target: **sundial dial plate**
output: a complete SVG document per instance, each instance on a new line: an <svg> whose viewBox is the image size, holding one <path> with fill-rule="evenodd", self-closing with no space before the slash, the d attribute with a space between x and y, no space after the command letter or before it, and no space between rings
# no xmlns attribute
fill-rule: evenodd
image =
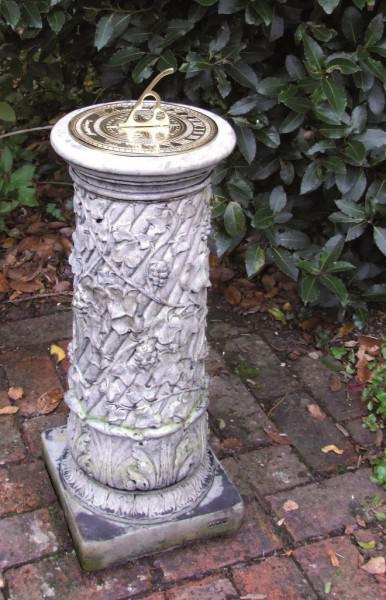
<svg viewBox="0 0 386 600"><path fill-rule="evenodd" d="M71 134L78 142L95 149L115 154L137 156L160 156L178 154L196 149L210 142L217 134L217 125L210 117L187 106L162 102L161 108L166 114L169 120L169 125L159 125L147 126L146 122L152 115L154 103L150 101L143 102L143 106L134 126L127 126L128 117L135 106L135 101L127 101L120 103L112 103L90 108L81 112L70 121L69 126Z"/></svg>

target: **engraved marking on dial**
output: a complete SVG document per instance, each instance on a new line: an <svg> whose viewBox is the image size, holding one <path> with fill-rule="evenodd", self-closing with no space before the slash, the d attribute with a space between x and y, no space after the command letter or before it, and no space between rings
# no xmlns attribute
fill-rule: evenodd
<svg viewBox="0 0 386 600"><path fill-rule="evenodd" d="M140 121L137 127L125 127L127 115L135 104L134 102L104 104L99 107L87 109L76 116L71 120L69 126L71 135L81 143L92 148L117 154L142 156L147 155L158 156L190 151L210 142L217 135L217 125L211 118L191 108L166 103L162 103L162 109L166 111L169 117L170 127L140 127ZM151 112L153 103L145 102L145 111Z"/></svg>

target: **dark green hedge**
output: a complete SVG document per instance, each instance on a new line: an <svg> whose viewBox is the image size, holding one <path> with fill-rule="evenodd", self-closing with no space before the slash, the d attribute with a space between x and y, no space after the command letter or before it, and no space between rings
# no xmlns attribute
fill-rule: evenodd
<svg viewBox="0 0 386 600"><path fill-rule="evenodd" d="M222 113L235 125L239 144L230 161L215 173L214 224L213 244L220 255L242 242L246 245L246 269L250 277L272 261L298 282L304 303L352 305L358 315L363 314L366 300L386 300L385 267L386 244L385 127L386 39L384 29L385 2L358 0L228 0L101 2L44 0L19 2L0 0L0 78L1 90L0 117L5 129L43 124L59 112L108 99L136 97L154 72L173 65L179 71L160 85L163 98L183 100Z"/></svg>

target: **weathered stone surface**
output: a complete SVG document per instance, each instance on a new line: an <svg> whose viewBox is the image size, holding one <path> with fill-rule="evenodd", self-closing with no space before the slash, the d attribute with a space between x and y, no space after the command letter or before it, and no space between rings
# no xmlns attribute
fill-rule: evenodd
<svg viewBox="0 0 386 600"><path fill-rule="evenodd" d="M273 600L317 600L317 596L309 585L307 581L291 559L273 557L265 560L256 565L252 565L248 567L236 567L232 569L233 579L242 597L247 598L257 598L261 596L262 599Z"/></svg>
<svg viewBox="0 0 386 600"><path fill-rule="evenodd" d="M15 417L11 416L4 416L0 416L0 465L4 465L11 462L18 461L24 458L25 454L25 449L24 444L18 429Z"/></svg>
<svg viewBox="0 0 386 600"><path fill-rule="evenodd" d="M313 417L307 409L307 405L312 404L313 399L301 392L286 396L277 406L270 416L282 432L286 433L293 444L297 449L305 462L311 466L314 470L322 472L331 472L341 465L356 465L357 457L354 448L348 439L338 430L333 422L327 416L323 420ZM333 444L343 450L343 454L336 454L334 452L322 453L321 448Z"/></svg>
<svg viewBox="0 0 386 600"><path fill-rule="evenodd" d="M40 461L14 466L6 467L0 469L0 516L10 513L20 513L32 510L55 500L55 495L44 466Z"/></svg>
<svg viewBox="0 0 386 600"><path fill-rule="evenodd" d="M10 386L19 386L23 388L24 392L23 398L16 402L20 409L18 414L28 416L38 413L36 402L41 395L51 389L56 388L61 388L60 382L53 366L50 360L46 355L42 355L33 350L19 350L21 351L7 352L0 355L0 362L6 370Z"/></svg>
<svg viewBox="0 0 386 600"><path fill-rule="evenodd" d="M57 524L56 520L52 517L47 509L41 509L36 511L2 519L0 521L0 569L4 569L19 564L46 556L59 550L64 544L68 544L68 535L65 534L64 527Z"/></svg>
<svg viewBox="0 0 386 600"><path fill-rule="evenodd" d="M49 343L58 339L71 337L72 329L72 315L71 311L63 311L50 315L9 322L5 322L0 325L0 350L4 348L16 348L20 346L26 346Z"/></svg>
<svg viewBox="0 0 386 600"><path fill-rule="evenodd" d="M286 446L275 446L264 448L238 456L235 460L237 463L237 470L243 477L247 477L253 489L262 495L272 494L278 491L293 487L297 485L310 482L311 476L307 468L298 458L290 447Z"/></svg>
<svg viewBox="0 0 386 600"><path fill-rule="evenodd" d="M277 536L269 519L254 502L246 506L244 521L238 533L229 537L210 541L162 554L155 561L155 565L163 570L164 578L168 581L175 581L193 576L197 573L206 573L241 561L264 556L281 547L281 542Z"/></svg>
<svg viewBox="0 0 386 600"><path fill-rule="evenodd" d="M296 381L289 372L287 366L283 367L266 342L261 338L255 334L246 334L225 342L224 353L224 357L226 362L242 381L248 384L253 394L257 399L263 401L265 406L269 406L270 401L287 393L296 386Z"/></svg>
<svg viewBox="0 0 386 600"><path fill-rule="evenodd" d="M354 511L365 499L382 492L378 486L370 481L371 469L363 469L333 477L321 483L308 485L267 497L273 509L280 519L285 518L284 524L296 542L315 536L324 535L341 530L347 525L355 522ZM287 513L283 506L287 500L292 500L300 507Z"/></svg>
<svg viewBox="0 0 386 600"><path fill-rule="evenodd" d="M296 559L309 578L321 599L326 600L384 600L386 587L382 590L375 578L360 568L360 553L351 543L348 537L339 537L325 540L298 548L294 554ZM331 552L336 554L339 564L338 568L331 565ZM331 591L326 593L325 586L328 581L331 585Z"/></svg>
<svg viewBox="0 0 386 600"><path fill-rule="evenodd" d="M351 396L348 391L343 389L337 392L330 391L330 378L332 372L325 367L319 360L314 360L307 356L303 356L298 361L294 362L293 366L299 377L325 410L329 412L333 418L339 421L361 416L366 414L366 409L365 405L359 398Z"/></svg>
<svg viewBox="0 0 386 600"><path fill-rule="evenodd" d="M263 429L275 430L275 427L258 405L256 400L236 376L231 374L219 354L212 350L207 361L209 377L209 411L218 429L222 439L235 439L240 441L239 450L245 450L271 442Z"/></svg>
<svg viewBox="0 0 386 600"><path fill-rule="evenodd" d="M41 433L49 428L65 425L67 420L67 415L63 412L53 412L55 413L32 418L25 421L22 425L22 432L28 448L29 453L34 457L38 457L42 456L42 446Z"/></svg>
<svg viewBox="0 0 386 600"><path fill-rule="evenodd" d="M162 503L159 503L158 489L139 495L103 487L99 492L102 504L93 511L87 509L84 503L80 503L75 496L66 489L59 471L60 459L66 450L66 429L62 427L46 431L43 436L44 457L60 500L64 508L68 523L81 564L85 570L94 570L136 558L148 554L153 554L171 546L175 547L186 542L236 531L240 525L243 512L243 505L239 494L216 459L210 456L214 471L214 475L200 501L178 513L174 509L176 488L162 490ZM112 519L105 509L104 502L108 502L115 509L114 516L119 512L120 520ZM85 493L89 494L90 485L86 479ZM93 482L91 492L95 493L97 482Z"/></svg>
<svg viewBox="0 0 386 600"><path fill-rule="evenodd" d="M44 598L56 600L123 600L151 589L149 568L146 563L129 564L124 567L101 571L94 575L82 573L74 553L56 558L50 558L7 571L5 576L9 587L9 600L40 600Z"/></svg>
<svg viewBox="0 0 386 600"><path fill-rule="evenodd" d="M178 586L168 590L166 593L167 600L238 600L239 596L231 582L227 578L219 576L212 576L197 582L193 582Z"/></svg>

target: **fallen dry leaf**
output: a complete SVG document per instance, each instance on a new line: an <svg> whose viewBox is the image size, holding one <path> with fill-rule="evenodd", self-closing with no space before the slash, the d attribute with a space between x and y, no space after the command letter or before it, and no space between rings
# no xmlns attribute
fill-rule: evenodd
<svg viewBox="0 0 386 600"><path fill-rule="evenodd" d="M28 293L31 293L39 290L43 288L44 287L41 281L37 280L38 281L31 281L27 282L21 281L11 281L10 284L10 288L16 291Z"/></svg>
<svg viewBox="0 0 386 600"><path fill-rule="evenodd" d="M361 569L365 570L367 573L375 575L383 575L386 571L386 562L384 556L377 556L379 557L374 557L361 566Z"/></svg>
<svg viewBox="0 0 386 600"><path fill-rule="evenodd" d="M344 337L353 331L354 327L355 326L351 323L344 323L338 330L336 338L337 337Z"/></svg>
<svg viewBox="0 0 386 600"><path fill-rule="evenodd" d="M239 289L235 288L234 286L230 286L225 290L224 295L224 296L228 303L232 305L236 305L239 304L242 298L242 295Z"/></svg>
<svg viewBox="0 0 386 600"><path fill-rule="evenodd" d="M24 395L24 391L22 387L10 387L7 392L8 397L12 400L16 401L20 400L23 396Z"/></svg>
<svg viewBox="0 0 386 600"><path fill-rule="evenodd" d="M63 399L63 391L59 388L53 388L41 395L37 401L37 408L39 413L44 414L48 414L54 411Z"/></svg>
<svg viewBox="0 0 386 600"><path fill-rule="evenodd" d="M242 445L241 441L239 439L235 438L226 438L222 443L223 448L228 449L234 449L232 450L240 449Z"/></svg>
<svg viewBox="0 0 386 600"><path fill-rule="evenodd" d="M0 415L9 415L14 414L19 411L19 407L10 405L0 408Z"/></svg>
<svg viewBox="0 0 386 600"><path fill-rule="evenodd" d="M260 304L260 300L255 296L251 297L242 299L240 303L240 307L246 309L253 308L259 304Z"/></svg>
<svg viewBox="0 0 386 600"><path fill-rule="evenodd" d="M254 593L250 594L244 595L240 597L240 600L268 600L268 596L265 594L259 594L261 593L255 594Z"/></svg>
<svg viewBox="0 0 386 600"><path fill-rule="evenodd" d="M378 429L376 433L376 437L375 442L376 447L378 448L382 447L384 435L383 430L379 429Z"/></svg>
<svg viewBox="0 0 386 600"><path fill-rule="evenodd" d="M363 335L359 335L357 339L360 347L368 354L374 357L380 353L381 343L381 339L376 337Z"/></svg>
<svg viewBox="0 0 386 600"><path fill-rule="evenodd" d="M282 509L283 508L285 512L289 512L294 511L299 509L299 505L294 501L292 500L287 500L283 505Z"/></svg>
<svg viewBox="0 0 386 600"><path fill-rule="evenodd" d="M324 453L328 453L332 452L336 454L340 455L344 453L344 450L339 448L335 445L333 444L329 444L331 445L327 445L321 448L321 451Z"/></svg>
<svg viewBox="0 0 386 600"><path fill-rule="evenodd" d="M64 350L59 346L55 344L51 344L50 349L50 354L56 357L56 361L58 365L61 362L66 358L66 354Z"/></svg>
<svg viewBox="0 0 386 600"><path fill-rule="evenodd" d="M313 417L320 420L324 420L326 417L325 413L323 412L317 404L311 403L313 404L308 404L306 407L308 411L311 415Z"/></svg>
<svg viewBox="0 0 386 600"><path fill-rule="evenodd" d="M367 525L365 521L360 515L356 515L355 519L358 525L363 528L367 528Z"/></svg>
<svg viewBox="0 0 386 600"><path fill-rule="evenodd" d="M3 293L8 291L9 290L9 286L7 280L5 276L1 271L0 274L0 293Z"/></svg>
<svg viewBox="0 0 386 600"><path fill-rule="evenodd" d="M331 564L335 567L339 567L340 566L340 562L334 550L330 549L328 549L327 552L329 556Z"/></svg>
<svg viewBox="0 0 386 600"><path fill-rule="evenodd" d="M291 442L287 435L288 434L283 434L264 428L264 431L269 438L275 443L279 444L280 445L291 445Z"/></svg>
<svg viewBox="0 0 386 600"><path fill-rule="evenodd" d="M338 374L332 374L330 377L329 386L331 391L333 392L337 392L341 390L343 386L342 382Z"/></svg>
<svg viewBox="0 0 386 600"><path fill-rule="evenodd" d="M344 533L347 535L352 535L354 532L354 527L353 525L349 525L345 527Z"/></svg>

